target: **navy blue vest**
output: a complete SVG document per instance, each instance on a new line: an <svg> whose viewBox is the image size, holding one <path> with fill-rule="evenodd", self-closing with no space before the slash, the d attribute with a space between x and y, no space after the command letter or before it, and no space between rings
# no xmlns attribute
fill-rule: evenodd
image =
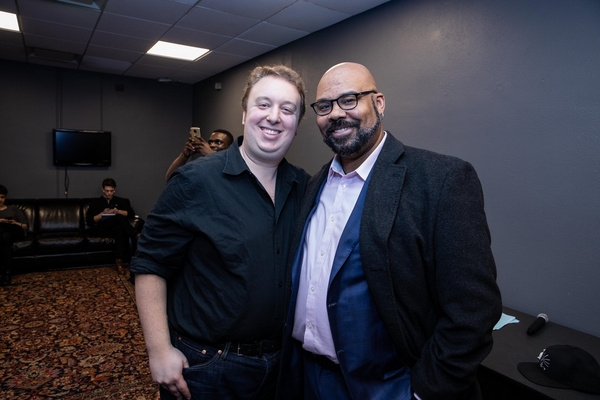
<svg viewBox="0 0 600 400"><path fill-rule="evenodd" d="M354 399L364 399L407 400L411 398L410 385L410 370L401 363L389 334L385 327L369 291L361 260L359 241L360 223L370 177L366 181L342 234L336 253L330 279L327 299L329 320L338 358L348 387Z"/></svg>

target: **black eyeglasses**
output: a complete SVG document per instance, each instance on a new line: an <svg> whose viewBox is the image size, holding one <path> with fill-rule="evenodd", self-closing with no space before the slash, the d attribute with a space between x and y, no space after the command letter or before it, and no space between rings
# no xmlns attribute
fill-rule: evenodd
<svg viewBox="0 0 600 400"><path fill-rule="evenodd" d="M336 99L332 100L321 100L311 104L311 106L317 115L324 116L330 114L333 108L333 102L337 102L338 105L341 109L346 111L354 109L358 104L358 97L365 94L378 93L374 90L357 93L343 95Z"/></svg>

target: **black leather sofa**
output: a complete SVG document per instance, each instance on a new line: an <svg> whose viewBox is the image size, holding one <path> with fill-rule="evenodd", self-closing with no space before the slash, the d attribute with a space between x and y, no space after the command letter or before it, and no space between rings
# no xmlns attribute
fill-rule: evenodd
<svg viewBox="0 0 600 400"><path fill-rule="evenodd" d="M12 258L12 275L25 273L108 264L114 264L115 260L113 255L114 239L107 237L100 237L92 235L85 221L85 216L92 199L79 198L51 199L10 199L6 201L6 205L14 205L21 209L28 218L29 226L26 238L22 241L14 243ZM131 220L132 225L140 232L144 221L137 216Z"/></svg>

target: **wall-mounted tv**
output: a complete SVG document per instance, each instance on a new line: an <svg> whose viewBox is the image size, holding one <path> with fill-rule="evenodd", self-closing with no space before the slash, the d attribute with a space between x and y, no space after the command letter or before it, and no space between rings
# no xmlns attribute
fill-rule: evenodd
<svg viewBox="0 0 600 400"><path fill-rule="evenodd" d="M111 166L111 131L100 131L65 129L53 129L52 135L53 145L53 164L56 166Z"/></svg>

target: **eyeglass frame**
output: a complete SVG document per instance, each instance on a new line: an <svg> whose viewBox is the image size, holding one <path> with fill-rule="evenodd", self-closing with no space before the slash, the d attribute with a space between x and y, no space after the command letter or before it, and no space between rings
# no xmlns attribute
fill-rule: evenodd
<svg viewBox="0 0 600 400"><path fill-rule="evenodd" d="M362 96L360 95L379 93L375 90L368 90L370 91L365 91L357 93L350 93L344 94L339 97L335 99L329 100L319 100L311 104L310 105L314 112L319 116L325 116L330 114L333 110L333 102L337 103L339 108L345 111L349 111L357 107L359 102L358 96ZM355 96L356 100L356 104L350 108L345 108L340 105L339 100L340 99L347 96ZM325 114L321 114L315 109L315 105L324 102L328 102L331 104L331 108L329 112Z"/></svg>

